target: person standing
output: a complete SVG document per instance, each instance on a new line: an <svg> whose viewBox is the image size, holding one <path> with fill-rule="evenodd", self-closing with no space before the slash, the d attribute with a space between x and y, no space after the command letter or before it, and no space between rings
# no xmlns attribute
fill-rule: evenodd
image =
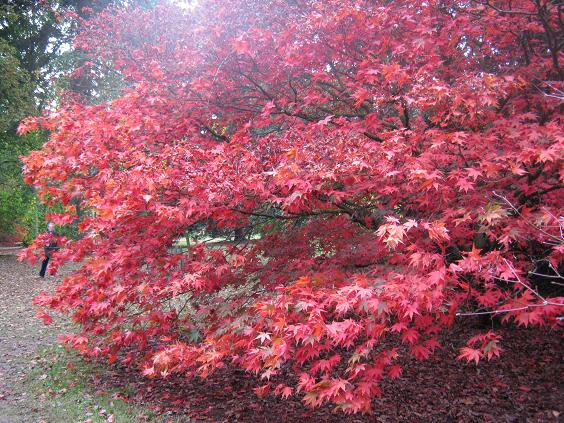
<svg viewBox="0 0 564 423"><path fill-rule="evenodd" d="M41 269L39 275L40 277L44 278L48 264L52 255L53 251L57 250L59 247L57 243L57 235L55 231L55 224L52 222L48 222L48 242L44 249L45 257L42 263Z"/></svg>

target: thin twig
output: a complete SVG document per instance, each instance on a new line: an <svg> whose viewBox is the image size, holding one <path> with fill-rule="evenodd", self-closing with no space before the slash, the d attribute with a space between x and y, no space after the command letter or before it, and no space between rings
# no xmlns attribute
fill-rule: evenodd
<svg viewBox="0 0 564 423"><path fill-rule="evenodd" d="M525 288L528 290L539 299L543 301L543 303L548 304L548 301L536 291L534 290L529 286L523 282L521 280L515 269L507 259L503 258L504 261L511 271L515 277L519 284L520 284Z"/></svg>
<svg viewBox="0 0 564 423"><path fill-rule="evenodd" d="M558 241L560 245L561 242L562 244L562 238L560 238L547 232L541 228L524 218L518 209L504 196L494 191L493 190L493 195L503 200L518 216L522 218L524 222L536 229L547 236Z"/></svg>

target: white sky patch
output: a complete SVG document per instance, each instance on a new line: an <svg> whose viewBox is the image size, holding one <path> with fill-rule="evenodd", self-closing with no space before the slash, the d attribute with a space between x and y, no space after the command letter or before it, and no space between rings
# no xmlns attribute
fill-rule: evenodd
<svg viewBox="0 0 564 423"><path fill-rule="evenodd" d="M183 9L189 10L193 10L197 5L199 1L197 0L171 0L171 3L174 4Z"/></svg>

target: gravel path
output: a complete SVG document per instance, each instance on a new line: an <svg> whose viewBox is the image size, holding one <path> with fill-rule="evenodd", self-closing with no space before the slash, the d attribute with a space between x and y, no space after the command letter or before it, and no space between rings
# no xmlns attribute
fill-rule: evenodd
<svg viewBox="0 0 564 423"><path fill-rule="evenodd" d="M22 382L25 376L34 365L33 357L35 352L41 347L48 347L56 342L56 337L62 330L62 322L58 319L54 319L53 325L45 326L35 315L35 309L31 304L32 298L44 290L51 290L63 274L48 276L43 279L38 277L38 265L33 267L26 263L19 263L14 254L17 250L0 251L0 423L25 423L30 422L37 423L44 420L45 411L41 409L41 402L29 397Z"/></svg>

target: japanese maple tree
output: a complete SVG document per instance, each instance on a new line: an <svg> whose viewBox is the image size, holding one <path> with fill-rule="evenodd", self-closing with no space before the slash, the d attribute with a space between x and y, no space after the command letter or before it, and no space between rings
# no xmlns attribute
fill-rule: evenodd
<svg viewBox="0 0 564 423"><path fill-rule="evenodd" d="M406 357L425 360L441 345L452 325L473 315L496 316L509 324L559 327L564 301L560 295L564 232L562 169L563 11L558 1L360 0L202 0L190 11L165 4L147 12L128 8L107 11L88 23L74 43L92 58L85 66L112 65L129 86L113 101L88 106L68 99L55 114L22 122L21 133L43 127L53 132L45 147L24 159L27 181L38 189L45 202L65 205L65 212L50 217L61 226L78 221L81 236L54 254L55 265L71 261L81 265L52 292L40 295L35 301L47 322L49 309L70 314L81 330L63 340L86 354L137 366L150 378L177 372L204 376L222 366L234 365L258 374L257 394L300 395L308 406L332 403L345 412L368 412L384 377L400 377ZM490 330L462 344L459 359L475 362L500 355L500 335ZM191 242L183 251L174 247L177 240L199 226L237 232L236 242ZM43 251L41 237L21 257L32 260Z"/></svg>

